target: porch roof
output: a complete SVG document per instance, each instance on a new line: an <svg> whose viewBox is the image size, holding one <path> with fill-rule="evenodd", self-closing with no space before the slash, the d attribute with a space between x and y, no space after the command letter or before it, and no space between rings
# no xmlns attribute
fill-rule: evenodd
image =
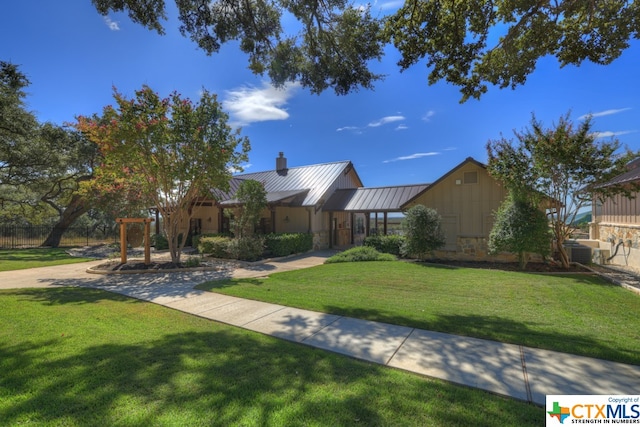
<svg viewBox="0 0 640 427"><path fill-rule="evenodd" d="M429 188L430 184L417 184L413 185L367 188L347 189L336 190L323 207L323 211L368 212L401 212L406 204L413 199Z"/></svg>

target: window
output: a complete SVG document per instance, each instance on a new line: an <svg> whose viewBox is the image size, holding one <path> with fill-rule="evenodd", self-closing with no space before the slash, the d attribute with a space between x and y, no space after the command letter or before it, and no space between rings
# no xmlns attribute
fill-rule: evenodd
<svg viewBox="0 0 640 427"><path fill-rule="evenodd" d="M475 172L465 172L464 175L464 184L477 184L478 182L478 173L474 171Z"/></svg>

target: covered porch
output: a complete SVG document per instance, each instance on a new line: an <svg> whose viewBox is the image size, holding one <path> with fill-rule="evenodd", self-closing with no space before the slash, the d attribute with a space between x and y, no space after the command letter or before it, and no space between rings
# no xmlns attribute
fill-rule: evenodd
<svg viewBox="0 0 640 427"><path fill-rule="evenodd" d="M344 189L338 190L328 199L323 208L329 214L330 234L330 247L360 245L365 237L375 234L390 235L390 214L396 214L403 213L407 204L428 189L429 184L418 184L416 185L368 188Z"/></svg>

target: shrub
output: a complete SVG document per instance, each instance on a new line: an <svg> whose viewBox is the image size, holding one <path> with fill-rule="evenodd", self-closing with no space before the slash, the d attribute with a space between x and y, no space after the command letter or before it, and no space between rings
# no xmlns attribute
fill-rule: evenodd
<svg viewBox="0 0 640 427"><path fill-rule="evenodd" d="M313 238L311 234L303 233L285 233L277 234L273 233L266 236L265 243L267 251L273 256L278 257L284 256L296 253L306 252L312 249L313 245Z"/></svg>
<svg viewBox="0 0 640 427"><path fill-rule="evenodd" d="M444 246L446 242L444 233L441 227L441 219L436 210L420 205L415 205L407 211L405 220L406 230L406 241L402 251L405 256L416 256L423 260L427 254Z"/></svg>
<svg viewBox="0 0 640 427"><path fill-rule="evenodd" d="M545 213L529 202L519 198L510 193L495 214L495 223L490 233L488 245L490 255L503 251L513 252L517 254L520 268L525 269L528 258L527 252L538 253L544 258L550 253L552 235L547 217Z"/></svg>
<svg viewBox="0 0 640 427"><path fill-rule="evenodd" d="M206 237L202 237L199 239L198 250L201 254L205 254L210 255L217 258L228 258L231 256L230 253L229 246L232 239L228 237L218 236L208 236Z"/></svg>
<svg viewBox="0 0 640 427"><path fill-rule="evenodd" d="M392 261L396 260L396 257L387 253L381 253L372 247L368 246L361 246L352 248L328 258L325 263L354 262L367 261Z"/></svg>
<svg viewBox="0 0 640 427"><path fill-rule="evenodd" d="M217 233L204 233L206 234L201 234L193 236L192 239L192 247L198 249L199 251L200 243L200 242L202 238L211 237L229 237L228 235Z"/></svg>
<svg viewBox="0 0 640 427"><path fill-rule="evenodd" d="M165 250L169 248L168 241L166 237L164 235L160 234L156 234L152 236L151 242L152 246L154 246L156 250Z"/></svg>
<svg viewBox="0 0 640 427"><path fill-rule="evenodd" d="M230 239L227 247L228 253L231 258L247 261L255 261L261 258L264 252L264 238L257 236L253 236L249 237Z"/></svg>
<svg viewBox="0 0 640 427"><path fill-rule="evenodd" d="M384 253L392 254L397 256L401 256L401 250L405 242L405 237L398 235L376 235L372 236L369 236L364 239L364 246L374 247L378 251Z"/></svg>

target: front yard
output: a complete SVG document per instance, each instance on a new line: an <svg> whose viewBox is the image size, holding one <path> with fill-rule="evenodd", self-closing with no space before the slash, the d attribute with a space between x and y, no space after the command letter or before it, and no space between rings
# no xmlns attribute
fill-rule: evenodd
<svg viewBox="0 0 640 427"><path fill-rule="evenodd" d="M0 291L0 419L4 425L70 426L154 426L283 426L287 425L330 426L470 426L533 426L543 424L545 415L543 408L484 392L383 367L214 322L152 304L97 290L77 288L21 289Z"/></svg>
<svg viewBox="0 0 640 427"><path fill-rule="evenodd" d="M640 297L591 275L550 275L417 264L397 261L329 264L303 270L275 274L271 277L258 279L239 279L205 283L198 288L231 295L323 312L511 343L640 365Z"/></svg>

